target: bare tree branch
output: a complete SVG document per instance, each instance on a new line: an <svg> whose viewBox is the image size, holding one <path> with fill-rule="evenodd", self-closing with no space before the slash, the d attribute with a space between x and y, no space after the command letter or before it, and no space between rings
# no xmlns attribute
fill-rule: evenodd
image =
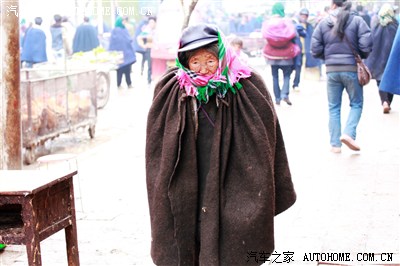
<svg viewBox="0 0 400 266"><path fill-rule="evenodd" d="M184 19L182 27L182 29L186 28L189 24L190 19L191 15L197 4L199 0L191 0L191 1L187 10L185 8L184 4L184 0L180 0L184 13Z"/></svg>

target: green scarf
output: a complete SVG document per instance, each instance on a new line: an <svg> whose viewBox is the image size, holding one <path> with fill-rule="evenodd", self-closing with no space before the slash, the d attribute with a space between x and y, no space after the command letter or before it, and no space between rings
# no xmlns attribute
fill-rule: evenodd
<svg viewBox="0 0 400 266"><path fill-rule="evenodd" d="M123 18L121 17L117 17L115 23L115 27L124 28L125 28L124 24L123 23Z"/></svg>
<svg viewBox="0 0 400 266"><path fill-rule="evenodd" d="M281 17L285 17L285 14L284 7L282 3L278 2L279 3L275 3L272 8L272 15L279 15Z"/></svg>

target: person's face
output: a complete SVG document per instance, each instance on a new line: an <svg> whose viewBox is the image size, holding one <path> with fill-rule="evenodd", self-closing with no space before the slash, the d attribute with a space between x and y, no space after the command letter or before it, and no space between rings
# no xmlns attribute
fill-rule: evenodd
<svg viewBox="0 0 400 266"><path fill-rule="evenodd" d="M211 75L215 73L218 67L219 60L218 59L215 55L208 51L204 49L199 49L189 60L189 69L199 74L204 75Z"/></svg>
<svg viewBox="0 0 400 266"><path fill-rule="evenodd" d="M149 20L149 24L148 24L150 29L155 29L156 24L155 20L151 19Z"/></svg>
<svg viewBox="0 0 400 266"><path fill-rule="evenodd" d="M241 46L238 44L232 44L232 47L233 51L236 51L234 52L239 53L241 49Z"/></svg>
<svg viewBox="0 0 400 266"><path fill-rule="evenodd" d="M300 17L300 21L303 22L307 22L308 18L308 16L303 14L301 14Z"/></svg>

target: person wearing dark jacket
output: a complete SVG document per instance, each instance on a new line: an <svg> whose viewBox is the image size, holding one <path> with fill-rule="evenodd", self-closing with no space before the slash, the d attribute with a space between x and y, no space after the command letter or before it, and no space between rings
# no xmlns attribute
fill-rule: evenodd
<svg viewBox="0 0 400 266"><path fill-rule="evenodd" d="M155 265L202 265L213 266L259 265L265 262L274 250L274 217L294 204L296 197L279 122L272 99L261 76L241 61L232 50L219 29L212 24L198 24L184 29L180 38L176 66L168 70L155 86L153 101L148 114L146 144L146 176L151 228L151 255ZM264 251L263 259L254 258L249 264L249 253Z"/></svg>
<svg viewBox="0 0 400 266"><path fill-rule="evenodd" d="M299 47L301 52L292 60L294 60L294 64L293 69L295 73L295 74L292 87L294 91L298 91L300 82L301 72L303 64L304 49L303 40L307 35L307 33L303 24L299 22L295 21L295 25L297 32L298 36L296 36L295 41L295 42Z"/></svg>
<svg viewBox="0 0 400 266"><path fill-rule="evenodd" d="M117 83L118 89L121 89L122 78L125 74L126 85L127 83L128 88L133 88L131 78L131 72L132 66L136 61L136 56L135 51L133 47L133 40L130 35L124 24L126 21L122 17L118 17L115 23L115 27L112 31L111 34L109 47L108 51L119 51L123 52L123 56L124 60L123 63L119 64L117 71Z"/></svg>
<svg viewBox="0 0 400 266"><path fill-rule="evenodd" d="M393 7L387 3L382 5L378 14L379 20L377 24L372 26L372 34L371 34L373 42L372 52L365 61L365 63L370 70L373 79L376 79L377 85L379 87L381 82L382 76L384 72L399 24L395 17ZM392 102L393 98L393 94L389 92L381 91L379 89L379 94L381 102L383 109L383 113L389 113L391 108L390 106Z"/></svg>
<svg viewBox="0 0 400 266"><path fill-rule="evenodd" d="M327 91L329 110L329 127L331 151L335 153L341 153L342 142L352 150L359 151L361 147L355 142L357 126L360 120L363 108L363 89L358 80L356 63L352 48L359 53L362 59L367 58L372 48L372 42L370 29L364 20L359 16L351 12L351 3L344 0L333 0L329 16L322 20L317 26L312 37L311 49L313 56L325 60L327 77ZM341 121L341 113L342 95L344 88L349 96L350 104L350 111L342 134Z"/></svg>
<svg viewBox="0 0 400 266"><path fill-rule="evenodd" d="M301 77L301 72L304 65L302 61L305 61L305 67L308 68L321 67L321 60L313 57L311 54L311 40L314 29L313 25L308 21L309 14L309 10L306 8L302 8L299 13L299 20L296 26L299 37L299 42L298 44L302 52L295 58L295 75L292 86L293 90L298 91Z"/></svg>
<svg viewBox="0 0 400 266"><path fill-rule="evenodd" d="M362 17L369 27L371 27L371 18L369 14L368 15L368 11L366 11L362 5L358 5L356 8L356 10L358 14L358 15Z"/></svg>
<svg viewBox="0 0 400 266"><path fill-rule="evenodd" d="M92 25L91 26L89 17L84 17L84 22L80 25L77 28L74 36L73 43L73 53L90 51L99 46L99 41L96 28Z"/></svg>

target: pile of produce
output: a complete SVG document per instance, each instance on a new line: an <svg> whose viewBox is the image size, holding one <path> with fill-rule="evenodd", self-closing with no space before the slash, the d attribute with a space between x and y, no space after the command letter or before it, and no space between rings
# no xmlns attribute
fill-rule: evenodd
<svg viewBox="0 0 400 266"><path fill-rule="evenodd" d="M119 64L123 62L123 56L122 52L114 51L107 51L102 47L100 46L88 52L79 52L72 55L71 60L70 58L71 63L78 62L76 63L97 64L109 64L117 66Z"/></svg>

